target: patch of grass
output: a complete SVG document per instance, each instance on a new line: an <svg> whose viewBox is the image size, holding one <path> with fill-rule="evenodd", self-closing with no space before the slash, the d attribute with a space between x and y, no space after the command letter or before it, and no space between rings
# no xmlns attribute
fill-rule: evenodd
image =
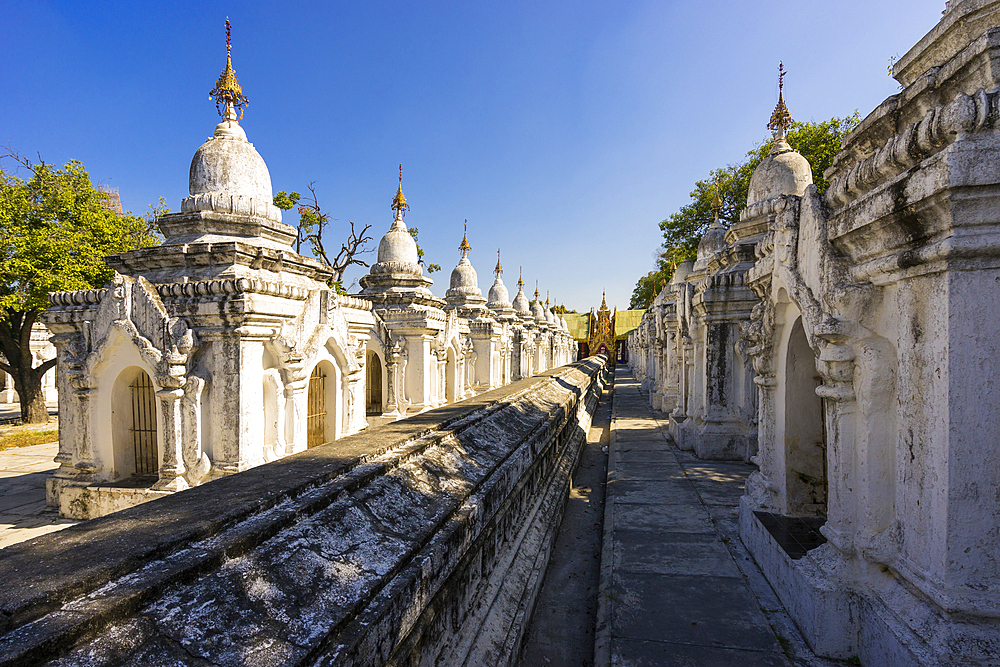
<svg viewBox="0 0 1000 667"><path fill-rule="evenodd" d="M779 643L784 653L787 657L791 657L791 644L789 640L785 637L779 633L777 633L776 636Z"/></svg>
<svg viewBox="0 0 1000 667"><path fill-rule="evenodd" d="M55 428L46 430L29 430L17 431L0 436L0 451L15 448L47 443L58 442L58 432Z"/></svg>

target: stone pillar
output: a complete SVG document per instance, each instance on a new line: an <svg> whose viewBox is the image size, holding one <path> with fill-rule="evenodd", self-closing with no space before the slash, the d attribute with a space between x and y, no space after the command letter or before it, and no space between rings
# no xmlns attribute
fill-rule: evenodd
<svg viewBox="0 0 1000 667"><path fill-rule="evenodd" d="M856 474L854 456L856 413L856 402L853 387L855 354L850 346L844 343L846 337L820 334L822 348L818 364L824 383L815 390L823 400L825 414L827 470L827 520L820 530L836 548L847 554L854 554L854 512L850 511L853 504L850 490L856 486Z"/></svg>
<svg viewBox="0 0 1000 667"><path fill-rule="evenodd" d="M77 407L77 413L79 418L74 431L73 447L76 457L76 461L73 467L75 471L72 475L76 481L93 481L96 473L102 468L100 461L96 459L92 444L90 427L91 411L90 404L92 398L96 396L97 389L86 385L81 381L74 389L73 394ZM69 460L57 456L56 460L63 465L69 464Z"/></svg>
<svg viewBox="0 0 1000 667"><path fill-rule="evenodd" d="M179 491L188 488L188 484L184 478L186 469L183 461L182 438L181 399L185 393L179 388L164 388L155 393L160 400L163 428L163 437L162 460L158 473L159 479L153 486L154 490L167 491Z"/></svg>
<svg viewBox="0 0 1000 667"><path fill-rule="evenodd" d="M285 384L284 395L286 403L286 445L289 453L304 451L308 446L307 420L308 412L308 378L298 375Z"/></svg>

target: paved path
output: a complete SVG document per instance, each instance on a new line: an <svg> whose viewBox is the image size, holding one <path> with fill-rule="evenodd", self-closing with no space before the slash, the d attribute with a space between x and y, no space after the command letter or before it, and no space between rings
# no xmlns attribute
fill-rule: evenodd
<svg viewBox="0 0 1000 667"><path fill-rule="evenodd" d="M738 539L737 510L745 478L755 468L741 463L701 461L673 447L659 413L654 413L626 367L619 367L616 375L602 559L601 596L595 655L597 666L710 666L737 665L741 667L842 664L819 659L811 654L773 592Z"/></svg>
<svg viewBox="0 0 1000 667"><path fill-rule="evenodd" d="M45 481L58 466L53 460L58 450L58 443L50 443L0 451L0 548L64 528L78 522L59 518L57 509L47 507L45 503Z"/></svg>

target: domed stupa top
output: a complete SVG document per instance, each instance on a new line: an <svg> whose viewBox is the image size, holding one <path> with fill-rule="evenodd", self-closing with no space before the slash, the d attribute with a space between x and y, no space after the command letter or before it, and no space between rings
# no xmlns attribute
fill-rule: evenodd
<svg viewBox="0 0 1000 667"><path fill-rule="evenodd" d="M462 254L459 262L451 274L450 288L445 295L449 297L463 295L482 296L481 292L478 287L478 276L467 256L472 248L468 241L467 234L467 219L464 228L463 239L459 247Z"/></svg>
<svg viewBox="0 0 1000 667"><path fill-rule="evenodd" d="M726 248L727 244L725 238L726 231L719 219L719 212L722 206L722 202L716 185L716 191L713 198L712 206L714 214L714 221L706 231L699 243L695 265L695 271L703 270L709 259L718 252Z"/></svg>
<svg viewBox="0 0 1000 667"><path fill-rule="evenodd" d="M512 303L513 306L517 314L524 317L531 316L530 305L524 293L523 288L524 284L523 279L523 274L520 273L518 283L518 291Z"/></svg>
<svg viewBox="0 0 1000 667"><path fill-rule="evenodd" d="M189 172L189 196L182 200L181 212L206 211L261 217L277 222L281 221L281 212L273 203L270 174L262 158L247 140L245 132L239 125L243 109L248 103L232 67L230 23L227 19L227 63L210 95L223 119L216 127L213 135L194 153Z"/></svg>
<svg viewBox="0 0 1000 667"><path fill-rule="evenodd" d="M509 309L511 305L508 291L501 278L503 271L500 260L500 249L498 249L498 260L494 271L495 275L495 280L488 293L488 299L487 306L491 309L495 310L504 309Z"/></svg>
<svg viewBox="0 0 1000 667"><path fill-rule="evenodd" d="M558 326L558 322L557 318L550 308L550 301L547 292L547 296L544 309L546 322L554 326Z"/></svg>
<svg viewBox="0 0 1000 667"><path fill-rule="evenodd" d="M783 68L783 64L779 64L779 100L767 126L774 134L774 144L772 150L756 168L750 180L747 200L748 206L765 200L784 195L802 196L809 185L813 184L811 167L806 159L787 143L787 134L793 123L792 119L783 99L783 79L786 72Z"/></svg>
<svg viewBox="0 0 1000 667"><path fill-rule="evenodd" d="M467 219L464 224L464 230L463 239L459 247L462 254L460 261L451 274L450 288L446 293L446 299L452 306L474 306L480 308L485 301L479 288L477 274L467 256L472 248L468 241L467 232Z"/></svg>
<svg viewBox="0 0 1000 667"><path fill-rule="evenodd" d="M569 332L569 329L568 324L564 316L560 316L559 321L560 319L560 328L564 331Z"/></svg>
<svg viewBox="0 0 1000 667"><path fill-rule="evenodd" d="M409 208L401 187L402 169L400 164L399 171L399 183L396 195L393 200L391 207L395 214L395 219L389 230L380 241L377 254L377 263L371 267L370 274L389 273L407 273L417 275L422 275L422 269L420 265L416 242L413 237L408 231L403 219L405 212Z"/></svg>
<svg viewBox="0 0 1000 667"><path fill-rule="evenodd" d="M537 280L536 282L536 289L534 295L534 299L531 304L531 316L539 323L546 323L546 319L544 309L540 300L540 294L538 289Z"/></svg>

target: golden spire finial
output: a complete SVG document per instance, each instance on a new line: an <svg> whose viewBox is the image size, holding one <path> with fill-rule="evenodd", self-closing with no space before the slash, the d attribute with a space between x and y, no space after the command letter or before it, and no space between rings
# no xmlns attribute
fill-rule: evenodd
<svg viewBox="0 0 1000 667"><path fill-rule="evenodd" d="M791 128L793 121L783 99L783 80L786 72L783 67L783 63L779 61L779 99L774 111L767 126L774 134L775 139L782 140L787 136L787 132Z"/></svg>
<svg viewBox="0 0 1000 667"><path fill-rule="evenodd" d="M459 247L463 254L464 258L472 248L468 241L467 236L467 218L464 221L464 230L463 239Z"/></svg>
<svg viewBox="0 0 1000 667"><path fill-rule="evenodd" d="M519 278L518 283L519 289L523 289L524 284L523 277L523 267L519 267Z"/></svg>
<svg viewBox="0 0 1000 667"><path fill-rule="evenodd" d="M601 310L607 310L606 299L606 291L602 291L602 299Z"/></svg>
<svg viewBox="0 0 1000 667"><path fill-rule="evenodd" d="M500 259L500 249L499 247L497 253L498 259L497 264L494 271L498 278L503 272Z"/></svg>
<svg viewBox="0 0 1000 667"><path fill-rule="evenodd" d="M536 279L536 289L534 293L534 299L535 301L539 301L540 297L540 295L538 287L538 282Z"/></svg>
<svg viewBox="0 0 1000 667"><path fill-rule="evenodd" d="M227 16L226 24L227 65L216 82L216 86L209 94L211 99L215 101L218 114L227 120L235 120L228 117L228 110L230 106L240 111L239 119L242 120L243 108L248 105L248 101L242 92L242 88L232 67L231 60L231 27ZM219 108L221 102L227 107L226 116Z"/></svg>
<svg viewBox="0 0 1000 667"><path fill-rule="evenodd" d="M714 187L714 193L711 207L712 207L715 222L718 222L719 218L719 213L723 205L723 203L719 193L719 181L716 175Z"/></svg>
<svg viewBox="0 0 1000 667"><path fill-rule="evenodd" d="M545 305L546 309L548 309L550 305L549 297L549 293L547 290L546 297Z"/></svg>
<svg viewBox="0 0 1000 667"><path fill-rule="evenodd" d="M401 218L404 214L404 212L410 208L407 203L401 187L402 171L402 166L400 163L399 168L399 184L396 196L393 200L391 207L392 210L396 211L397 217Z"/></svg>

